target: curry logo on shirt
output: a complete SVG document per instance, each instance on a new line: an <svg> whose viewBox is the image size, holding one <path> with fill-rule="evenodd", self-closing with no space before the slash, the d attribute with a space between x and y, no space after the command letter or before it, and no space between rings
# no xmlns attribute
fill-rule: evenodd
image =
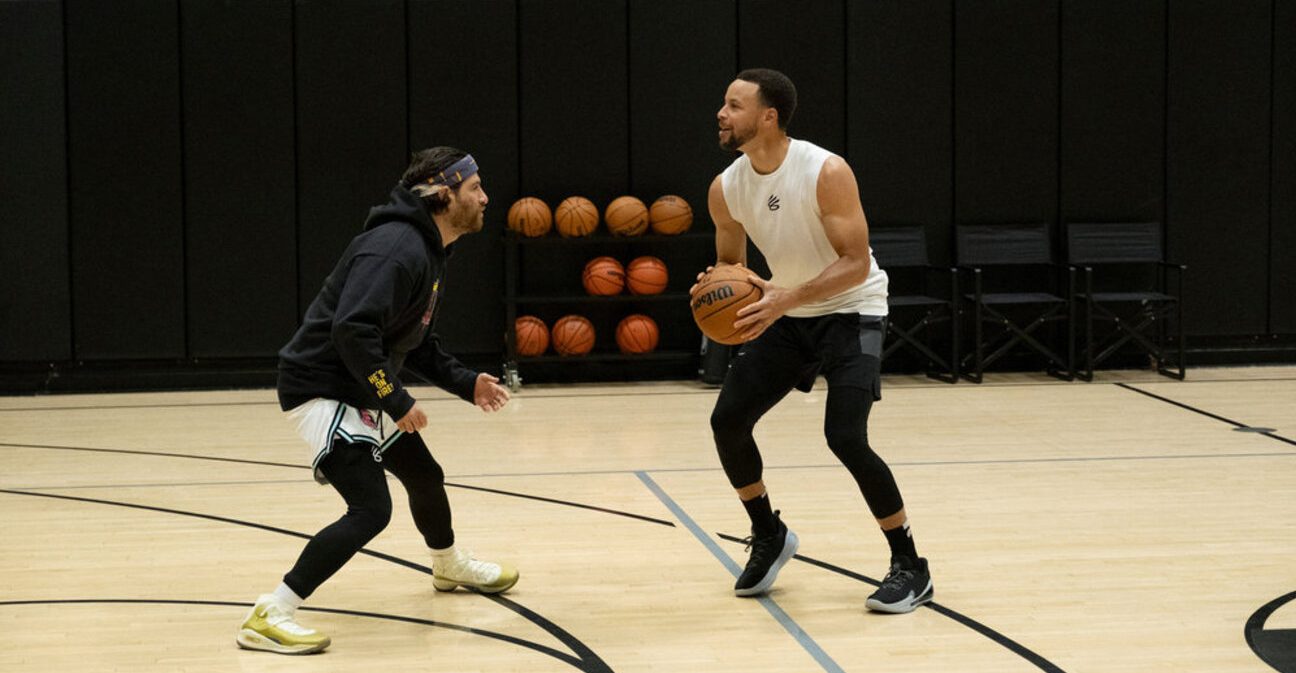
<svg viewBox="0 0 1296 673"><path fill-rule="evenodd" d="M369 375L368 380L374 387L378 398L382 399L393 392L394 388L392 384L387 381L384 369L380 369Z"/></svg>

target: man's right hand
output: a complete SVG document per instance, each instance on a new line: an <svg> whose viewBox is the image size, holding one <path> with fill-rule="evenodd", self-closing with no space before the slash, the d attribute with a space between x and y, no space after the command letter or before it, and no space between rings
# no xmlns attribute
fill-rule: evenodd
<svg viewBox="0 0 1296 673"><path fill-rule="evenodd" d="M407 433L415 433L423 429L428 424L428 418L417 402L413 406L401 419L397 420L397 427L401 430Z"/></svg>

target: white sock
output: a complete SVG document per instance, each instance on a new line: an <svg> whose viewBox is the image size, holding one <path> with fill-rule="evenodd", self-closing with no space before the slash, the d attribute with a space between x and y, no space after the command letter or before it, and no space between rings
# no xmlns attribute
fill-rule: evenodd
<svg viewBox="0 0 1296 673"><path fill-rule="evenodd" d="M455 548L453 544L452 546L442 549L430 548L430 552L434 558L449 558L453 557L455 553Z"/></svg>
<svg viewBox="0 0 1296 673"><path fill-rule="evenodd" d="M296 594L286 583L281 583L275 590L273 594L279 601L294 611L304 602L304 599Z"/></svg>

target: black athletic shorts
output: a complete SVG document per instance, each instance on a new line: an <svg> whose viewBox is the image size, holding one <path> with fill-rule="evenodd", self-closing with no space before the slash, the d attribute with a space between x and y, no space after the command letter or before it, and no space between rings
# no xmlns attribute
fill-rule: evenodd
<svg viewBox="0 0 1296 673"><path fill-rule="evenodd" d="M886 317L850 313L837 313L807 318L785 316L776 321L756 339L743 345L731 368L744 368L743 376L729 375L733 381L751 381L753 374L765 384L792 387L809 393L818 375L823 374L830 386L849 386L871 391L875 400L881 400L880 379L880 362Z"/></svg>

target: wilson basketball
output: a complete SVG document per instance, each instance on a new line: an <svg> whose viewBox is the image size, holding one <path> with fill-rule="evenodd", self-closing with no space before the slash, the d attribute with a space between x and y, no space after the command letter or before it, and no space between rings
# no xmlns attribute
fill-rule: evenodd
<svg viewBox="0 0 1296 673"><path fill-rule="evenodd" d="M626 282L631 293L637 295L652 295L659 294L665 290L668 283L668 275L666 266L661 259L651 256L643 256L632 260L626 270Z"/></svg>
<svg viewBox="0 0 1296 673"><path fill-rule="evenodd" d="M649 217L651 229L654 233L668 235L675 235L685 232L690 228L693 221L693 215L691 207L683 198L673 195L665 195L654 201L649 210Z"/></svg>
<svg viewBox="0 0 1296 673"><path fill-rule="evenodd" d="M610 232L615 235L622 236L636 236L641 235L647 230L649 222L648 210L641 200L632 196L622 196L613 200L605 210L604 219Z"/></svg>
<svg viewBox="0 0 1296 673"><path fill-rule="evenodd" d="M692 314L701 331L713 341L727 345L734 345L741 342L733 325L738 310L759 300L763 295L762 289L749 280L749 270L735 265L722 264L717 266L700 280L691 298Z"/></svg>
<svg viewBox="0 0 1296 673"><path fill-rule="evenodd" d="M587 354L592 350L595 340L595 329L589 320L579 315L568 315L560 318L556 321L551 332L552 341L555 351L561 355L566 356Z"/></svg>
<svg viewBox="0 0 1296 673"><path fill-rule="evenodd" d="M544 322L535 316L526 315L517 318L515 322L515 343L517 354L526 357L538 356L544 353L548 348L550 339L549 331Z"/></svg>
<svg viewBox="0 0 1296 673"><path fill-rule="evenodd" d="M640 314L633 314L621 320L616 329L616 342L621 353L634 354L648 353L656 349L659 339L658 325L648 316Z"/></svg>
<svg viewBox="0 0 1296 673"><path fill-rule="evenodd" d="M549 206L543 201L534 197L523 197L515 202L510 208L507 215L507 224L509 229L528 237L539 237L548 233L552 227L553 219Z"/></svg>
<svg viewBox="0 0 1296 673"><path fill-rule="evenodd" d="M594 232L598 225L599 219L597 207L589 199L579 196L571 196L561 202L555 212L556 227L560 235L564 237L580 237L587 236Z"/></svg>
<svg viewBox="0 0 1296 673"><path fill-rule="evenodd" d="M591 295L606 296L620 294L625 286L625 271L621 263L612 257L602 256L590 260L585 266L582 276L582 282L587 293Z"/></svg>

